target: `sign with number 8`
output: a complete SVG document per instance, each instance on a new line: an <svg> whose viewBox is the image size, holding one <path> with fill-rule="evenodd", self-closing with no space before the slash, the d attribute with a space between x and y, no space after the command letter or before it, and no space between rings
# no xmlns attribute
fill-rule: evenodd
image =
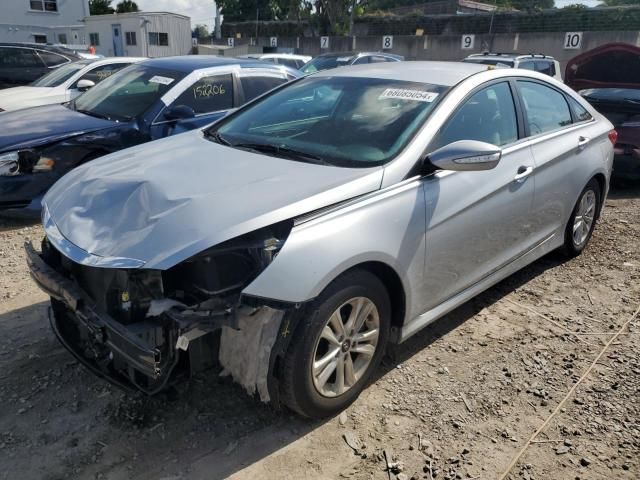
<svg viewBox="0 0 640 480"><path fill-rule="evenodd" d="M392 49L393 47L393 36L383 36L382 47L384 49Z"/></svg>

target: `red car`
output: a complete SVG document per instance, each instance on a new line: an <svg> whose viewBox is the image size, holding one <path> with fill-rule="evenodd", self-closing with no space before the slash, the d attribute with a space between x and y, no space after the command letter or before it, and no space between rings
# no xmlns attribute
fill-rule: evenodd
<svg viewBox="0 0 640 480"><path fill-rule="evenodd" d="M613 123L618 133L618 138L615 147L615 154L613 179L622 182L640 181L640 48L630 44L618 43L610 43L586 52L573 58L568 62L565 72L565 83L574 89Z"/></svg>

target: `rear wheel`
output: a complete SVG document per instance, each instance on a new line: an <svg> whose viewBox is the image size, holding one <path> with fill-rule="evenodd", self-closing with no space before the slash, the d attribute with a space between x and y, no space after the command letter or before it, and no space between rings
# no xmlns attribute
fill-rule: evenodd
<svg viewBox="0 0 640 480"><path fill-rule="evenodd" d="M291 342L291 346L285 357L282 377L283 401L290 408L307 417L320 418L337 413L352 403L366 386L381 360L388 338L391 314L389 296L384 286L376 276L366 271L359 270L345 274L334 281L316 300L312 312L299 326Z"/></svg>
<svg viewBox="0 0 640 480"><path fill-rule="evenodd" d="M569 256L577 256L582 252L588 243L595 227L597 215L600 208L600 188L598 182L593 178L583 190L577 201L565 230L565 240L564 249Z"/></svg>

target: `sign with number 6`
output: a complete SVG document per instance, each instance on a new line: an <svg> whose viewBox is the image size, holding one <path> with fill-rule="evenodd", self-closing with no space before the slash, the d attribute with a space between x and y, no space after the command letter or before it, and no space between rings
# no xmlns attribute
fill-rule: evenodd
<svg viewBox="0 0 640 480"><path fill-rule="evenodd" d="M382 43L382 48L385 49L392 49L393 45L393 36L383 36Z"/></svg>
<svg viewBox="0 0 640 480"><path fill-rule="evenodd" d="M270 37L270 46L273 47L277 47L278 40L277 37Z"/></svg>

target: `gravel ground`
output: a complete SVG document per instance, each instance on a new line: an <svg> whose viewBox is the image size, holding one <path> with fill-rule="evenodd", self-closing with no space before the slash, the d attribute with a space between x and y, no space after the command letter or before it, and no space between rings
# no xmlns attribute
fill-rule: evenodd
<svg viewBox="0 0 640 480"><path fill-rule="evenodd" d="M46 320L47 297L29 280L21 245L25 237L40 239L41 227L0 219L0 406L0 479L57 479L80 478L117 479L332 479L341 478L364 479L640 479L640 315L630 322L640 303L640 189L613 192L587 251L569 262L556 253L545 257L450 314L393 351L375 381L345 413L324 422L309 422L286 412L274 412L229 381L212 375L195 378L173 395L149 399L128 396L86 372L55 340Z"/></svg>

